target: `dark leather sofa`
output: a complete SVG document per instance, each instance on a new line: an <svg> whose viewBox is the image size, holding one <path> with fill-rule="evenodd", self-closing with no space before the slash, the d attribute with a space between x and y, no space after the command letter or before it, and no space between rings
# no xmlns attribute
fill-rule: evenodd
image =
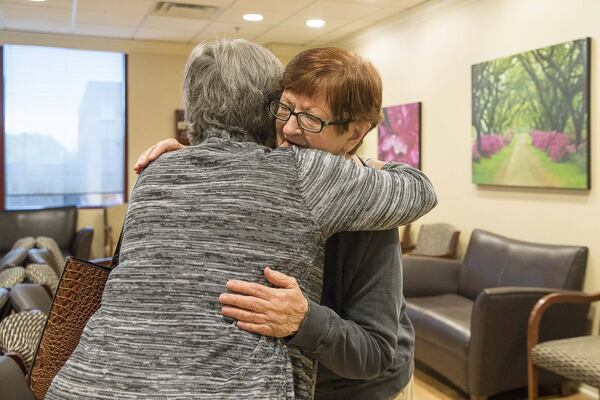
<svg viewBox="0 0 600 400"><path fill-rule="evenodd" d="M78 210L75 206L70 207L53 208L34 210L0 211L0 258L6 254L18 239L29 236L33 237L44 236L53 238L57 243L66 257L70 255L89 260L93 235L93 229L88 227L76 231Z"/></svg>
<svg viewBox="0 0 600 400"><path fill-rule="evenodd" d="M422 364L436 371L474 399L483 399L500 392L527 386L526 341L528 317L535 303L546 294L560 290L580 290L583 284L588 252L587 247L547 245L514 240L481 230L474 230L463 261L413 256L404 257L404 288L408 313L414 325L416 337L415 357L418 364ZM582 335L586 329L588 308L580 306L552 310L544 319L542 331L546 340ZM540 375L540 384L560 384L562 378L551 374Z"/></svg>

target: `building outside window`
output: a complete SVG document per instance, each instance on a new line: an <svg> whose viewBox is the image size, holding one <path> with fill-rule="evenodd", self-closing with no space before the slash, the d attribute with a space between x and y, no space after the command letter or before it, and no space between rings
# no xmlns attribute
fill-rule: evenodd
<svg viewBox="0 0 600 400"><path fill-rule="evenodd" d="M4 209L27 209L73 205L81 207L104 207L124 203L126 190L125 152L126 136L126 57L121 53L16 45L4 45L2 58L4 79L3 96L3 155L4 181L2 196Z"/></svg>

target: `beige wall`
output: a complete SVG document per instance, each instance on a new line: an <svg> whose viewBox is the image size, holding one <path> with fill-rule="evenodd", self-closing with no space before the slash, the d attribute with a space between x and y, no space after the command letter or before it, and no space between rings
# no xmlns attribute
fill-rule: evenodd
<svg viewBox="0 0 600 400"><path fill-rule="evenodd" d="M126 52L128 56L128 179L130 191L137 177L131 168L141 152L161 139L174 135L174 110L181 107L182 78L184 65L192 46L184 44L157 42L147 42L53 35L33 34L1 31L0 36L0 44L26 44ZM78 225L95 227L95 238L93 244L92 257L103 257L104 234L102 210L96 209L80 209Z"/></svg>
<svg viewBox="0 0 600 400"><path fill-rule="evenodd" d="M596 46L600 33L600 3L596 0L435 0L402 16L385 22L339 44L351 49L371 60L382 74L384 85L384 106L422 101L422 141L423 169L435 184L439 195L439 204L435 210L422 219L421 223L450 222L461 230L461 248L463 252L473 228L481 228L518 239L548 243L586 245L590 251L584 291L600 291L600 188L598 122L600 106L597 101L600 85L596 76L600 59ZM470 132L471 108L471 64L584 37L592 37L592 80L591 97L592 191L543 190L481 187L471 184ZM376 155L377 134L373 131L361 150L365 154Z"/></svg>

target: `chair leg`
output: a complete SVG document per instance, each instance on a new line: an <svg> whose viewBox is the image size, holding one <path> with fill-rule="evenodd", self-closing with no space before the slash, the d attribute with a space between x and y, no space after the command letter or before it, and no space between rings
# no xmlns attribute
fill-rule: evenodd
<svg viewBox="0 0 600 400"><path fill-rule="evenodd" d="M528 365L528 400L538 400L538 369L529 360Z"/></svg>
<svg viewBox="0 0 600 400"><path fill-rule="evenodd" d="M560 383L559 386L559 395L562 397L566 397L572 395L574 392L573 387L569 381L568 381Z"/></svg>

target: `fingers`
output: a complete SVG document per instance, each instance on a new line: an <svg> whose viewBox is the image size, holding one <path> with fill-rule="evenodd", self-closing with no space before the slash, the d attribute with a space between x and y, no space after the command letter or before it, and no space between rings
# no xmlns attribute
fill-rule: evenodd
<svg viewBox="0 0 600 400"><path fill-rule="evenodd" d="M258 313L242 309L235 307L227 306L223 306L221 310L223 315L237 320L238 321L251 323L256 324L266 324L268 321L268 317L266 314Z"/></svg>
<svg viewBox="0 0 600 400"><path fill-rule="evenodd" d="M134 166L134 171L138 174L142 173L141 172L149 163L148 157L150 153L156 146L155 144L141 154L137 160Z"/></svg>
<svg viewBox="0 0 600 400"><path fill-rule="evenodd" d="M178 150L186 146L181 145L177 140L173 138L168 138L170 139L165 139L161 141L153 147L152 151L150 151L148 158L150 163L151 162L159 158L163 154L172 151Z"/></svg>
<svg viewBox="0 0 600 400"><path fill-rule="evenodd" d="M163 154L167 152L178 150L185 147L184 145L180 144L177 140L173 138L168 138L170 139L165 139L156 144L152 146L148 149L139 157L134 166L134 170L138 175L149 164L154 161L158 158Z"/></svg>
<svg viewBox="0 0 600 400"><path fill-rule="evenodd" d="M255 297L266 300L269 300L276 296L276 289L270 288L266 286L255 283L248 282L237 280L229 280L226 284L227 289L237 293Z"/></svg>
<svg viewBox="0 0 600 400"><path fill-rule="evenodd" d="M237 325L239 328L249 332L254 333L265 336L270 336L281 337L274 334L272 327L266 324L257 324L239 321Z"/></svg>
<svg viewBox="0 0 600 400"><path fill-rule="evenodd" d="M249 296L230 293L224 293L219 296L219 300L222 304L231 306L254 312L261 313L265 313L272 309L271 303L265 300L255 297Z"/></svg>
<svg viewBox="0 0 600 400"><path fill-rule="evenodd" d="M266 267L264 270L265 277L270 283L280 288L292 288L298 286L296 279L292 277L271 269L272 268Z"/></svg>

